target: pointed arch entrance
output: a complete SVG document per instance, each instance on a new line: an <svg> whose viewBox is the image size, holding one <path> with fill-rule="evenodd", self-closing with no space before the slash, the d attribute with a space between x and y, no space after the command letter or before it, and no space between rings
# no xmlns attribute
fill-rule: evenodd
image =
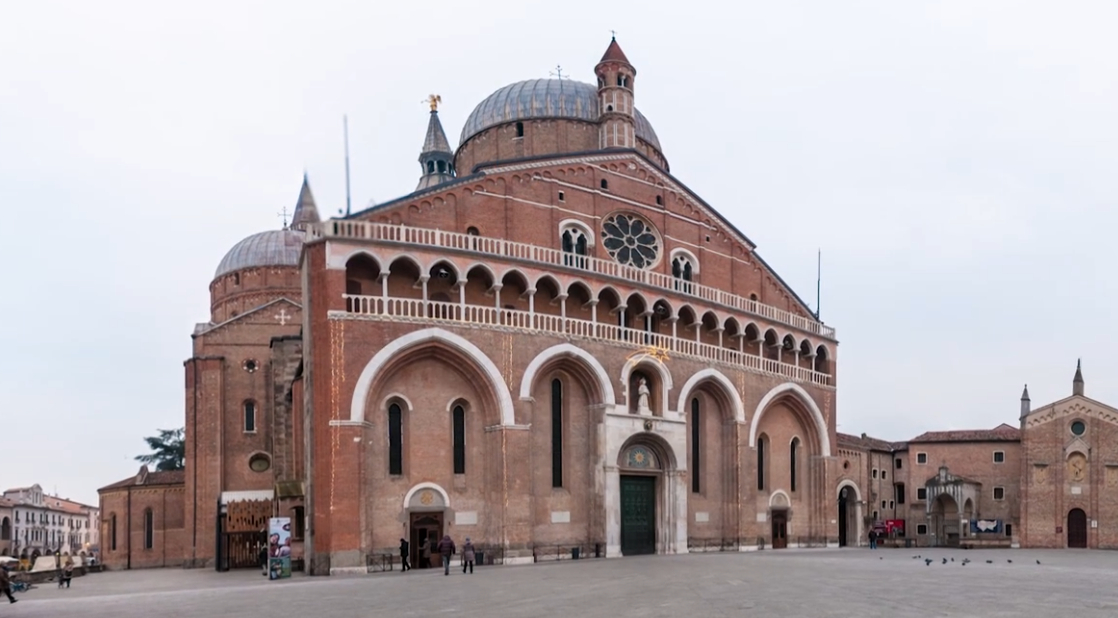
<svg viewBox="0 0 1118 618"><path fill-rule="evenodd" d="M1087 548L1088 526L1086 513L1083 509L1075 508L1070 510L1067 516L1067 548Z"/></svg>
<svg viewBox="0 0 1118 618"><path fill-rule="evenodd" d="M444 534L449 506L449 496L441 486L433 483L420 483L411 488L405 496L403 505L407 515L410 561L413 566L421 569L434 567L431 557L437 555L435 548Z"/></svg>

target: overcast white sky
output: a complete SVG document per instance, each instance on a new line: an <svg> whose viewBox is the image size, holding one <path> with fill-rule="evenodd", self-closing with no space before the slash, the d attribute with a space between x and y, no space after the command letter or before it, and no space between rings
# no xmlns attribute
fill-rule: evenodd
<svg viewBox="0 0 1118 618"><path fill-rule="evenodd" d="M443 95L442 118L453 144L471 108L496 88L521 79L545 77L559 64L573 77L588 82L613 30L639 73L637 105L651 119L675 174L759 244L759 251L804 298L815 304L816 248L823 251L822 316L840 335L839 430L900 440L930 429L990 427L1018 419L1018 394L1026 381L1037 405L1069 395L1076 357L1083 357L1087 395L1118 405L1118 362L1111 329L1118 286L1112 273L1118 160L1118 4L1103 1L775 2L646 2L639 5L583 1L261 2L90 2L9 2L0 21L0 199L8 226L0 251L7 273L0 308L8 349L0 361L0 487L31 484L95 504L97 488L135 473L144 435L183 424L183 370L193 325L208 318L208 282L226 250L246 235L281 225L277 212L293 208L305 168L324 216L345 206L341 115L349 113L354 207L403 195L415 188L429 92Z"/></svg>

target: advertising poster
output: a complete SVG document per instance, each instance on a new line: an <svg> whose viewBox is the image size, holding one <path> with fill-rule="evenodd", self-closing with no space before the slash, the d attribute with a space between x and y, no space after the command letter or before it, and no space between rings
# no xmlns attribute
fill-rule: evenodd
<svg viewBox="0 0 1118 618"><path fill-rule="evenodd" d="M269 518L269 579L273 580L291 577L291 519L286 517Z"/></svg>

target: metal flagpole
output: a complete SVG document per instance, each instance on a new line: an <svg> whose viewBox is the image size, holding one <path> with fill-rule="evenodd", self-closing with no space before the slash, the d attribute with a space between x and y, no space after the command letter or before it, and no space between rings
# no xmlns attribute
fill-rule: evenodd
<svg viewBox="0 0 1118 618"><path fill-rule="evenodd" d="M351 213L350 169L348 143L348 119L345 114L343 117L344 143L345 153L345 171L346 193L346 216L348 217Z"/></svg>
<svg viewBox="0 0 1118 618"><path fill-rule="evenodd" d="M816 319L820 320L820 307L821 285L821 247L818 251L817 260L817 294L816 315Z"/></svg>

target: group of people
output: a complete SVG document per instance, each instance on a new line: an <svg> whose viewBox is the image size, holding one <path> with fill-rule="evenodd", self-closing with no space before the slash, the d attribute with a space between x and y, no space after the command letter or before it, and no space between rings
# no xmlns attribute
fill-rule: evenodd
<svg viewBox="0 0 1118 618"><path fill-rule="evenodd" d="M9 563L4 562L0 564L0 595L6 596L10 604L18 601L13 595L13 585ZM67 556L65 562L57 572L58 588L70 588L72 578L75 567L74 561L71 557Z"/></svg>
<svg viewBox="0 0 1118 618"><path fill-rule="evenodd" d="M457 553L456 545L449 535L444 535L441 541L435 543L429 538L424 539L423 543L420 547L418 553L421 568L431 567L431 559L433 552L437 552L441 557L445 575L449 575L451 556ZM475 547L468 536L462 548L463 563L462 568L463 572L472 574L476 555ZM414 568L409 564L410 554L410 544L406 539L400 538L400 550L402 569L403 573Z"/></svg>

